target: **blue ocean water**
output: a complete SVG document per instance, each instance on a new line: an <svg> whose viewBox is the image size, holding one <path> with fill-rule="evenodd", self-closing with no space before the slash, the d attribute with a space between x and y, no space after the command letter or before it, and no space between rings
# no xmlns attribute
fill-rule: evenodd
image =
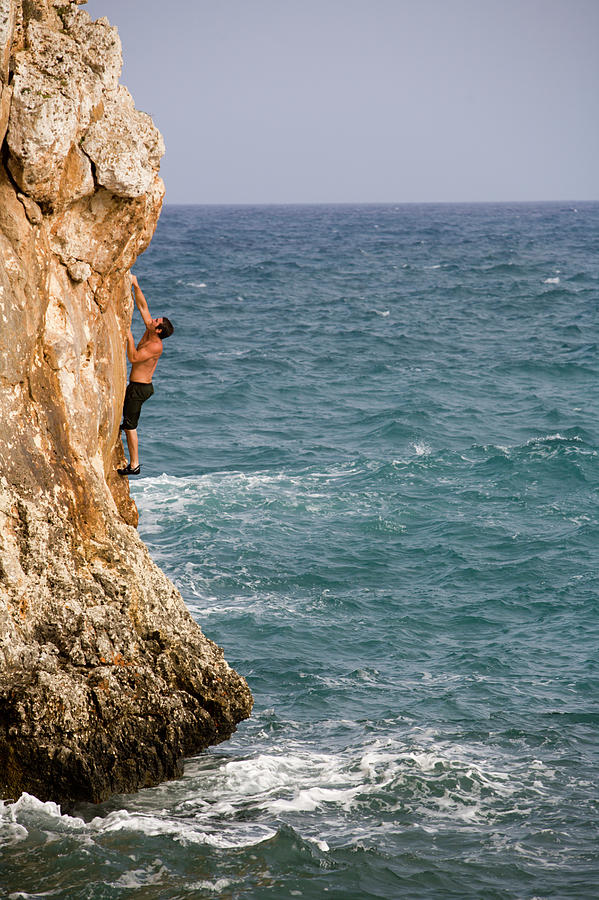
<svg viewBox="0 0 599 900"><path fill-rule="evenodd" d="M599 401L598 376L599 204L328 206L324 207L166 207L153 243L136 270L154 315L167 314L175 323L139 426L143 476L131 485L141 513L140 532L155 559L178 586L197 621L250 683L256 702L253 717L227 742L188 762L183 779L68 814L26 795L0 807L0 888L9 899L318 898L597 898L599 881L598 821Z"/></svg>

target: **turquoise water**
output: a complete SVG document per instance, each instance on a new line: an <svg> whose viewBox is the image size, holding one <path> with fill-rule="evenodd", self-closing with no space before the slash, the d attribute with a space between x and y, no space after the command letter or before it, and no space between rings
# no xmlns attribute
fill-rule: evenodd
<svg viewBox="0 0 599 900"><path fill-rule="evenodd" d="M0 889L10 898L343 898L594 898L599 884L598 817L599 460L598 392L599 204L507 206L170 207L164 211L155 240L136 268L154 315L167 314L175 324L140 424L142 476L132 487L141 515L140 532L158 563L177 584L197 621L250 683L256 702L254 713L230 741L188 762L182 780L66 814L27 795L0 807Z"/></svg>

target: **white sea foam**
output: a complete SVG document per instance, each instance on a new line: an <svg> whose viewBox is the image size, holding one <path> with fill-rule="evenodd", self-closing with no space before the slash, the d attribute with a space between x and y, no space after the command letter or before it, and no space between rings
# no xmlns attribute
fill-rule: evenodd
<svg viewBox="0 0 599 900"><path fill-rule="evenodd" d="M501 821L502 810L525 817L550 788L549 781L557 775L540 761L519 763L501 754L490 760L487 745L465 745L446 740L432 729L414 729L400 738L380 739L328 753L316 752L307 740L281 740L275 752L258 752L240 759L208 753L188 762L183 780L155 789L155 807L148 813L151 791L132 799L128 809L119 809L89 822L62 813L56 804L44 803L28 795L0 806L0 836L4 837L7 826L19 826L22 840L32 829L93 844L112 834L140 834L145 839L170 840L182 846L205 846L223 849L250 847L275 837L283 820L298 829L298 815L326 810L326 818L320 817L317 834L307 834L321 852L327 852L339 822L343 822L344 841L355 842L381 830L379 797L385 796L385 830L402 830L394 821L395 812L412 813L421 828L435 832L460 822L468 828ZM121 876L115 886L131 889L160 882L162 874L159 864L138 867ZM205 890L223 891L228 885L219 879ZM141 801L143 809L134 809Z"/></svg>
<svg viewBox="0 0 599 900"><path fill-rule="evenodd" d="M185 888L188 893L199 891L205 892L220 893L233 884L233 882L226 878L219 878L214 881L204 880L192 883L188 883Z"/></svg>
<svg viewBox="0 0 599 900"><path fill-rule="evenodd" d="M551 773L541 762L532 775L527 765L515 766L512 760L500 757L492 762L486 756L487 748L458 745L440 740L440 735L421 729L413 731L413 739L376 741L362 747L329 754L313 753L308 745L291 741L281 744L279 754L266 753L250 758L228 762L216 771L194 773L192 764L188 774L207 805L202 807L204 817L222 816L225 809L242 807L248 812L252 807L257 815L278 817L326 809L343 815L346 827L353 815L362 832L367 826L372 801L382 790L387 799L395 795L397 809L416 811L423 824L439 827L456 819L472 824L493 821L500 810L526 787L526 800L520 800L519 808L523 815L540 795L545 794ZM191 798L185 805L190 810L196 805Z"/></svg>
<svg viewBox="0 0 599 900"><path fill-rule="evenodd" d="M568 446L567 451L582 455L597 456L597 451L591 448L580 447L584 442L583 438L579 435L568 436L558 433L549 434L536 436L529 439L522 444L508 445L484 445L483 448L486 453L498 451L510 458L514 453L518 453L524 448L537 448L541 454L549 451L543 445L551 445L563 443L575 446ZM472 463L477 462L474 458L461 454L460 458L467 462Z"/></svg>
<svg viewBox="0 0 599 900"><path fill-rule="evenodd" d="M359 468L342 467L328 471L268 474L264 473L220 472L196 476L177 477L165 474L154 478L141 478L131 490L142 514L144 534L162 532L164 516L176 515L187 518L191 515L200 522L204 514L213 526L220 518L252 521L258 507L274 502L290 509L300 508L313 515L325 513L330 507L330 495L325 488L328 481L351 477L362 472ZM368 496L363 498L359 509L355 507L355 498L352 493L352 513L368 514L371 510ZM218 500L218 508L214 507L213 500ZM203 503L208 504L204 512Z"/></svg>
<svg viewBox="0 0 599 900"><path fill-rule="evenodd" d="M560 283L560 279L557 275L556 277L552 277L548 278L543 281L544 284L558 284Z"/></svg>
<svg viewBox="0 0 599 900"><path fill-rule="evenodd" d="M271 801L267 806L271 812L312 812L328 804L334 804L342 809L349 810L351 803L359 788L352 788L343 790L339 789L335 790L323 788L310 788L297 791L291 799L282 799Z"/></svg>
<svg viewBox="0 0 599 900"><path fill-rule="evenodd" d="M124 873L115 881L111 883L111 886L131 890L157 884L164 882L168 879L169 873L168 869L157 860L154 866L146 868L139 868L128 871Z"/></svg>
<svg viewBox="0 0 599 900"><path fill-rule="evenodd" d="M26 840L30 829L41 830L54 839L67 835L87 842L94 841L101 836L117 832L140 833L147 837L167 837L184 846L195 844L201 844L223 849L233 849L255 845L276 835L276 828L260 823L230 823L217 829L212 826L208 827L196 818L174 817L164 810L149 814L122 809L111 812L107 817L96 817L87 824L83 819L63 814L57 804L49 802L45 803L25 792L15 803L0 803L0 845L13 842L15 827L19 829L18 840Z"/></svg>
<svg viewBox="0 0 599 900"><path fill-rule="evenodd" d="M182 279L177 279L176 284L184 287L203 288L207 286L205 282L186 281Z"/></svg>
<svg viewBox="0 0 599 900"><path fill-rule="evenodd" d="M527 441L526 442L525 446L529 446L541 443L558 442L562 442L564 441L578 443L582 443L583 441L579 435L575 435L571 437L567 437L559 433L553 433L532 438Z"/></svg>
<svg viewBox="0 0 599 900"><path fill-rule="evenodd" d="M252 846L270 838L276 834L276 829L257 823L231 824L219 829L204 825L197 818L173 817L163 811L157 814L132 813L126 810L119 810L109 814L106 818L96 818L91 821L89 828L100 835L117 832L140 832L146 837L167 836L183 846L201 844L223 849L231 849Z"/></svg>
<svg viewBox="0 0 599 900"><path fill-rule="evenodd" d="M415 442L411 445L417 456L428 456L431 454L432 450L431 446L425 442Z"/></svg>
<svg viewBox="0 0 599 900"><path fill-rule="evenodd" d="M164 473L156 477L138 479L136 483L136 488L141 489L142 493L163 488L175 488L178 493L189 491L211 491L217 488L239 488L243 490L259 487L286 484L301 484L306 478L317 479L338 478L357 473L359 469L339 469L328 472L308 472L295 475L287 473L253 473L233 471L215 472L202 475L186 476L176 476Z"/></svg>
<svg viewBox="0 0 599 900"><path fill-rule="evenodd" d="M26 823L31 820L35 820L53 831L61 832L78 831L85 828L85 823L83 819L63 814L59 805L51 801L45 802L25 792L14 802L0 801L0 825L11 824L22 827L19 823Z"/></svg>

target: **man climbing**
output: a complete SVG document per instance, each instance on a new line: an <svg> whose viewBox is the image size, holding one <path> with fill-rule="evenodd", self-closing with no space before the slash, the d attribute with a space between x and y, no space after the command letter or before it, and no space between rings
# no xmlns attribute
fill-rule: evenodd
<svg viewBox="0 0 599 900"><path fill-rule="evenodd" d="M119 475L138 475L140 471L138 448L137 426L142 405L153 393L152 377L163 350L163 339L171 335L175 329L167 317L151 318L147 302L139 286L136 276L132 275L135 302L146 327L145 331L136 348L130 327L128 332L126 350L128 359L131 364L130 379L125 396L121 429L125 431L130 459L126 467L118 469Z"/></svg>

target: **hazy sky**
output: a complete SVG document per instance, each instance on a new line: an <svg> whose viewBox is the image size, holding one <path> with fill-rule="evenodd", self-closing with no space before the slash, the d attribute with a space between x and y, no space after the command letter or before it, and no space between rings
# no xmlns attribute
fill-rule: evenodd
<svg viewBox="0 0 599 900"><path fill-rule="evenodd" d="M94 19L104 14L119 28L124 54L123 82L131 91L138 107L150 113L164 135L167 151L162 166L169 203L478 201L482 200L599 200L599 0L112 0L89 0L86 8Z"/></svg>

